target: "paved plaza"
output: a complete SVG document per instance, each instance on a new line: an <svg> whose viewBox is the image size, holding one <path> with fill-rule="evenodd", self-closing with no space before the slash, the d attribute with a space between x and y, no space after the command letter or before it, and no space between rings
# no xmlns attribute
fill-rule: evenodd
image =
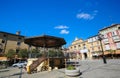
<svg viewBox="0 0 120 78"><path fill-rule="evenodd" d="M11 67L6 69L1 69L0 72L0 78L116 78L120 78L120 59L117 59L107 60L107 64L103 64L103 60L102 59L100 60L83 60L81 61L80 59L80 69L81 75L76 77L70 77L65 75L65 69L63 69L65 68L56 70L48 71L40 72L32 74L27 74L25 70L23 68L22 72L22 76L20 77L20 73L21 69Z"/></svg>

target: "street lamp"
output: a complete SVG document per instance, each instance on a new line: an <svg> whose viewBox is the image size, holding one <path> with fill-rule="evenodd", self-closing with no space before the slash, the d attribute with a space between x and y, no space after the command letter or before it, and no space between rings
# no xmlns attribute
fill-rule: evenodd
<svg viewBox="0 0 120 78"><path fill-rule="evenodd" d="M98 34L98 40L100 41L100 45L101 47L103 60L104 64L106 64L107 63L106 58L104 54L102 43L103 35L102 34Z"/></svg>

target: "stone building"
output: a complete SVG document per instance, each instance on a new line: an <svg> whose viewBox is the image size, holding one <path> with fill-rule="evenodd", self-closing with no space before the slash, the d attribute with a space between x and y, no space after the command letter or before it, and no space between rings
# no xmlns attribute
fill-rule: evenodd
<svg viewBox="0 0 120 78"><path fill-rule="evenodd" d="M20 35L20 34L19 30L18 32L15 33L17 34L14 34L6 32L0 31L0 55L1 59L0 60L2 60L2 56L7 52L8 52L9 49L12 49L16 51L16 52L20 49L18 48L23 49L28 48L28 45L24 44L24 40L25 36Z"/></svg>

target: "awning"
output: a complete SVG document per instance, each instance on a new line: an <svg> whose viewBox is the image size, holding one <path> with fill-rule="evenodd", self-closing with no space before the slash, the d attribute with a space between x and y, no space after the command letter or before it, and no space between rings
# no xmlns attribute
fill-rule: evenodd
<svg viewBox="0 0 120 78"><path fill-rule="evenodd" d="M7 58L8 57L0 57L0 61L8 61Z"/></svg>

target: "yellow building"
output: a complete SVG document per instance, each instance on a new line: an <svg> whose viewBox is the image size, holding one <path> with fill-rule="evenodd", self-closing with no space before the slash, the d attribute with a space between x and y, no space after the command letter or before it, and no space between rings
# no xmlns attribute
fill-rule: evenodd
<svg viewBox="0 0 120 78"><path fill-rule="evenodd" d="M95 59L93 58L97 57L102 54L101 49L100 41L98 40L98 36L97 35L92 37L91 37L87 39L88 43L88 47L90 54L90 59Z"/></svg>
<svg viewBox="0 0 120 78"><path fill-rule="evenodd" d="M96 36L92 36L94 37L91 37L86 40L84 40L76 38L72 43L73 44L69 46L69 52L74 52L75 53L77 57L78 58L83 60L86 59L91 59L95 56L97 56L101 53L99 52L101 48L100 49L100 44L98 40L98 37ZM78 53L79 55L78 57L77 55Z"/></svg>
<svg viewBox="0 0 120 78"><path fill-rule="evenodd" d="M72 43L70 47L69 45L69 52L75 55L74 56L74 57L78 59L88 59L86 58L91 57L89 55L89 51L87 47L88 47L87 41L85 41L81 39L75 38L75 39ZM77 56L78 57L76 57L76 56Z"/></svg>

